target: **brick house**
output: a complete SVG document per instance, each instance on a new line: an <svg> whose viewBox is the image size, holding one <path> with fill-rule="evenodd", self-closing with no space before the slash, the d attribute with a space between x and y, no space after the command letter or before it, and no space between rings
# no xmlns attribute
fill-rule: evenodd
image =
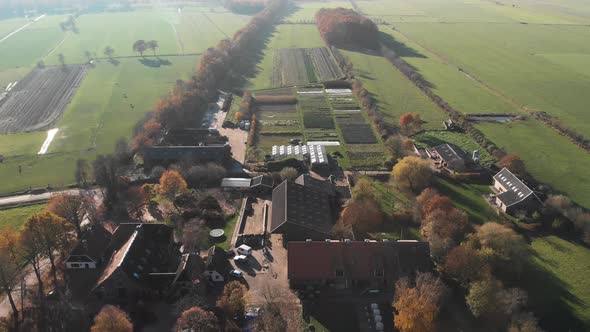
<svg viewBox="0 0 590 332"><path fill-rule="evenodd" d="M342 241L327 240L323 241L300 241L288 243L288 279L292 288L313 289L330 288L343 289L350 288L391 290L400 277L412 277L417 272L429 272L432 268L430 257L429 246L427 242L411 241L352 241L346 240Z"/></svg>

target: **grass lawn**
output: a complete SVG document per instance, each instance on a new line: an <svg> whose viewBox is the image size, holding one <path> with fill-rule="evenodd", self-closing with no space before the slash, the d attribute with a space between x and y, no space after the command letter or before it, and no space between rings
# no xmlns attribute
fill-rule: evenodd
<svg viewBox="0 0 590 332"><path fill-rule="evenodd" d="M379 110L383 117L385 123L391 126L398 126L400 116L407 112L416 113L420 114L422 120L427 122L423 125L425 129L440 129L442 126L442 121L447 118L444 113L433 103L411 82L383 57L348 51L343 51L344 54L350 58L354 66L356 76L363 81L363 85L369 92L373 94L377 101Z"/></svg>
<svg viewBox="0 0 590 332"><path fill-rule="evenodd" d="M539 315L544 329L551 331L580 331L590 329L590 282L587 276L590 272L590 249L584 246L570 242L555 236L549 236L534 239L532 243L533 255L530 270L525 274L528 279L526 284L533 310Z"/></svg>
<svg viewBox="0 0 590 332"><path fill-rule="evenodd" d="M10 228L11 229L18 230L30 216L36 213L42 212L46 208L47 204L36 204L22 207L10 208L11 209L0 210L0 231L2 231Z"/></svg>
<svg viewBox="0 0 590 332"><path fill-rule="evenodd" d="M226 221L224 228L225 236L226 238L224 242L216 244L218 246L225 250L229 249L231 246L231 241L235 228L237 221L239 218L239 214L236 214L236 215L227 220Z"/></svg>
<svg viewBox="0 0 590 332"><path fill-rule="evenodd" d="M480 224L497 219L497 216L494 211L482 197L483 194L486 194L491 192L487 184L473 184L453 181L434 176L433 187L437 189L440 194L447 196L452 200L456 207L466 212L469 218L470 222Z"/></svg>

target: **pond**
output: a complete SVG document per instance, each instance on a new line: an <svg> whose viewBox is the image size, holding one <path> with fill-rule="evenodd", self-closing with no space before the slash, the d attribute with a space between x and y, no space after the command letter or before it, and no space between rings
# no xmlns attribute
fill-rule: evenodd
<svg viewBox="0 0 590 332"><path fill-rule="evenodd" d="M513 115L504 115L500 114L490 115L483 114L481 115L472 115L467 117L468 121L479 122L510 122L518 119L518 117Z"/></svg>

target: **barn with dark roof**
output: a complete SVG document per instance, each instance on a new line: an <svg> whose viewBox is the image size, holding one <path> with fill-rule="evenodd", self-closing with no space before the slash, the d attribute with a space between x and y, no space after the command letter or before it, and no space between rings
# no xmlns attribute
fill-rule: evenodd
<svg viewBox="0 0 590 332"><path fill-rule="evenodd" d="M305 185L289 181L285 181L273 190L270 229L271 233L283 234L286 241L311 239L318 240L322 240L330 237L332 227L335 220L335 213L336 205L334 197L327 195L324 191Z"/></svg>
<svg viewBox="0 0 590 332"><path fill-rule="evenodd" d="M507 168L502 168L494 177L494 184L492 188L495 196L495 202L500 209L506 213L513 214L518 211L523 211L530 212L536 210L542 203L532 190Z"/></svg>

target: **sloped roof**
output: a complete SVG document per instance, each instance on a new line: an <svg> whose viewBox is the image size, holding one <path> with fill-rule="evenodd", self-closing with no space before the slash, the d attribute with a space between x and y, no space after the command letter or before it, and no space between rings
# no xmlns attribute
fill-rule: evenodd
<svg viewBox="0 0 590 332"><path fill-rule="evenodd" d="M285 181L273 190L272 199L271 232L275 232L280 226L286 223L290 223L322 233L326 234L330 234L333 220L331 203L328 197L325 193L313 189L290 181Z"/></svg>
<svg viewBox="0 0 590 332"><path fill-rule="evenodd" d="M70 252L70 256L87 256L95 262L99 262L106 250L111 240L112 235L103 226L97 225L85 232L80 240L74 249Z"/></svg>
<svg viewBox="0 0 590 332"><path fill-rule="evenodd" d="M506 168L504 168L494 175L494 180L500 182L507 191L499 194L497 196L502 202L502 203L508 207L516 204L523 201L531 195L534 195L533 191L527 186L516 176L512 172Z"/></svg>
<svg viewBox="0 0 590 332"><path fill-rule="evenodd" d="M433 147L433 148L441 158L443 160L448 163L450 162L459 161L464 161L463 152L453 147L449 144L443 144Z"/></svg>
<svg viewBox="0 0 590 332"><path fill-rule="evenodd" d="M289 279L306 280L331 279L336 278L336 270L340 270L345 278L362 280L371 279L376 277L375 273L379 271L383 273L383 278L397 278L411 275L418 271L426 272L432 268L430 257L428 242L398 242L390 241L386 242L344 241L300 241L288 243L288 273Z"/></svg>
<svg viewBox="0 0 590 332"><path fill-rule="evenodd" d="M332 183L328 181L315 178L308 174L301 174L294 182L298 184L329 195L334 196L336 193L335 189Z"/></svg>
<svg viewBox="0 0 590 332"><path fill-rule="evenodd" d="M114 248L114 252L111 257L96 285L97 287L110 277L115 271L120 270L127 274L130 280L144 285L152 283L152 275L157 274L170 274L174 276L180 260L180 253L176 255L170 253L169 250L173 245L172 233L173 229L169 226L162 224L140 224L125 224L120 232L126 234L131 225L135 225L135 229L119 249ZM115 234L119 231L120 226L116 231ZM121 235L118 240L123 237Z"/></svg>

